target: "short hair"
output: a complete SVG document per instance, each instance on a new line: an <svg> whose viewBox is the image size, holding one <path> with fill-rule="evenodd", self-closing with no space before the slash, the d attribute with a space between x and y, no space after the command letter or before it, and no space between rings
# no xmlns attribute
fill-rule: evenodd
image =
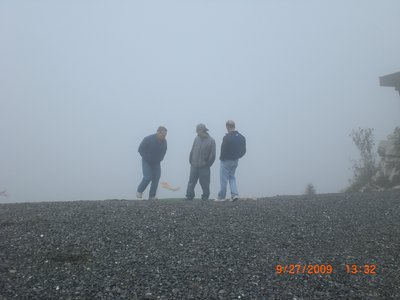
<svg viewBox="0 0 400 300"><path fill-rule="evenodd" d="M157 130L157 132L162 132L160 131L166 132L167 132L167 131L166 127L162 126L159 126Z"/></svg>
<svg viewBox="0 0 400 300"><path fill-rule="evenodd" d="M233 120L229 120L226 122L226 126L229 128L235 128L235 122Z"/></svg>

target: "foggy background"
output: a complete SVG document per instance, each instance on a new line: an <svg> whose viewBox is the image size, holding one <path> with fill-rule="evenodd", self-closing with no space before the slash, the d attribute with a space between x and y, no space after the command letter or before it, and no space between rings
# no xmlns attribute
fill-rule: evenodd
<svg viewBox="0 0 400 300"><path fill-rule="evenodd" d="M206 1L3 1L0 5L0 191L7 190L9 197L1 197L0 202L50 201L121 198L133 199L142 176L141 161L137 148L144 137L155 132L159 124L167 127L168 150L162 165L162 180L182 188L178 193L158 188L158 198L184 197L189 174L188 156L195 136L195 126L203 121L217 144L217 159L211 170L211 197L216 197L219 186L219 153L227 119L234 119L238 130L247 138L247 154L239 163L237 179L240 196L255 197L303 193L307 183L312 183L318 193L338 192L347 186L352 174L352 159L358 159L358 152L349 135L354 128L374 127L376 143L387 137L399 123L400 97L394 88L380 87L378 77L400 71L399 0L373 1ZM196 197L202 192L197 185Z"/></svg>

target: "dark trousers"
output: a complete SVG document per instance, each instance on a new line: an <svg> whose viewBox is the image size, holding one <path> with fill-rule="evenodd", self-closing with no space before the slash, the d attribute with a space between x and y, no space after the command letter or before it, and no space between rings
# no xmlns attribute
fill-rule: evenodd
<svg viewBox="0 0 400 300"><path fill-rule="evenodd" d="M149 163L143 159L142 160L143 178L137 189L138 192L143 193L146 188L151 181L151 184L149 194L149 198L155 197L156 195L158 185L161 174L161 170L160 163L152 164Z"/></svg>
<svg viewBox="0 0 400 300"><path fill-rule="evenodd" d="M198 180L199 180L203 193L201 197L203 200L207 200L209 198L210 192L210 167L207 166L203 167L195 167L191 166L189 180L187 188L186 197L187 199L192 200L195 196L195 192L194 190Z"/></svg>

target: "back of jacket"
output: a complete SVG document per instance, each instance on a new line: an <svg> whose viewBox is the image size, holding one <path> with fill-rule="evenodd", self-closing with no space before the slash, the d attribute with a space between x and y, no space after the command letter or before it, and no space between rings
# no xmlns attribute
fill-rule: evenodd
<svg viewBox="0 0 400 300"><path fill-rule="evenodd" d="M202 167L206 166L210 167L214 163L216 155L216 146L215 141L212 137L208 135L204 137L197 136L194 141L190 154L189 160L190 164L194 167Z"/></svg>
<svg viewBox="0 0 400 300"><path fill-rule="evenodd" d="M246 152L246 140L244 136L242 135L237 131L231 131L225 135L222 142L221 149L220 160L224 161L225 160L236 160L242 157L243 157Z"/></svg>

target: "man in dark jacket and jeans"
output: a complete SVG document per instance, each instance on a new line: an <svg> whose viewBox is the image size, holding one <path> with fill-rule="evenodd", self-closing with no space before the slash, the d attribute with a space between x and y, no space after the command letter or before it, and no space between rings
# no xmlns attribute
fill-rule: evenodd
<svg viewBox="0 0 400 300"><path fill-rule="evenodd" d="M203 193L201 197L204 200L208 200L210 193L210 168L215 161L216 151L216 147L215 140L208 134L208 130L204 124L198 124L196 128L197 136L195 139L190 153L189 160L191 166L189 180L187 188L186 196L186 200L193 200L195 196L194 190L198 180L199 180Z"/></svg>
<svg viewBox="0 0 400 300"><path fill-rule="evenodd" d="M142 162L143 178L137 189L136 197L140 200L144 191L151 181L151 184L149 194L149 200L157 199L156 194L159 181L161 174L161 170L160 163L163 159L166 153L167 149L167 142L165 138L167 134L167 130L164 126L160 126L155 134L150 135L144 138L139 147L138 151L142 158Z"/></svg>
<svg viewBox="0 0 400 300"><path fill-rule="evenodd" d="M235 128L235 123L231 120L226 121L226 126L228 133L224 136L221 148L220 161L221 159L220 174L220 190L218 194L218 198L214 201L224 201L226 196L227 186L228 180L230 185L231 197L231 201L234 201L238 199L238 192L236 183L235 172L238 165L238 160L243 157L246 152L246 141L245 137L238 132Z"/></svg>

